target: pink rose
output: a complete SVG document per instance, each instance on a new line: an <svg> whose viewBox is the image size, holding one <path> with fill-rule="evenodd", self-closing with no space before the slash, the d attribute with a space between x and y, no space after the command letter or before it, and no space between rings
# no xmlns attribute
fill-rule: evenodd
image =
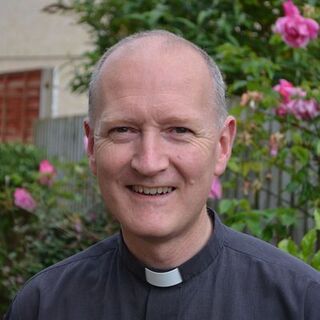
<svg viewBox="0 0 320 320"><path fill-rule="evenodd" d="M309 100L297 99L293 99L295 100L292 100L287 104L288 108L293 115L298 119L303 120L308 120L312 119L316 117L320 114L320 107L318 103L313 99Z"/></svg>
<svg viewBox="0 0 320 320"><path fill-rule="evenodd" d="M37 205L35 201L31 195L26 189L22 188L16 188L14 194L14 202L15 206L16 206L30 212L34 212L34 209L35 211Z"/></svg>
<svg viewBox="0 0 320 320"><path fill-rule="evenodd" d="M40 163L39 167L39 171L40 175L39 181L42 185L46 185L50 186L53 182L53 179L56 174L56 171L53 165L47 160L42 160Z"/></svg>
<svg viewBox="0 0 320 320"><path fill-rule="evenodd" d="M298 87L294 87L293 84L288 81L284 79L280 79L279 84L273 87L274 90L278 92L281 96L284 102L285 103L289 102L293 97L302 97L306 96L306 92L302 90L302 89Z"/></svg>
<svg viewBox="0 0 320 320"><path fill-rule="evenodd" d="M277 85L272 88L281 95L282 100L280 104L276 109L276 113L280 118L289 114L294 115L297 119L304 120L311 119L318 115L318 110L319 106L315 100L306 100L302 99L308 94L305 91L298 87L294 87L292 83L282 78Z"/></svg>
<svg viewBox="0 0 320 320"><path fill-rule="evenodd" d="M278 18L275 25L274 31L281 34L282 38L289 46L297 48L298 47L305 47L309 41L316 38L318 34L319 28L319 24L314 20L309 18L305 18L300 14L299 9L295 6L291 0L287 0L283 5L285 13L285 17Z"/></svg>
<svg viewBox="0 0 320 320"><path fill-rule="evenodd" d="M214 179L212 183L211 188L209 195L209 197L210 197L214 199L220 199L222 196L222 186L220 181L218 177L214 177Z"/></svg>

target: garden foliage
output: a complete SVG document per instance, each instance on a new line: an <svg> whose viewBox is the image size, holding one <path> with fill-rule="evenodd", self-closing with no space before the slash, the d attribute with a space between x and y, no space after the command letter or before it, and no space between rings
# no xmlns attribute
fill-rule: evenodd
<svg viewBox="0 0 320 320"><path fill-rule="evenodd" d="M81 205L87 196L83 191L97 192L95 184L87 186L88 182L93 180L89 172L87 161L74 164L62 164L57 162L57 169L53 164L43 157L42 153L32 145L12 144L0 144L0 160L1 164L0 173L0 315L8 306L11 299L23 283L38 271L83 249L112 233L118 228L115 222L107 215L101 203L97 202L96 206L86 208Z"/></svg>

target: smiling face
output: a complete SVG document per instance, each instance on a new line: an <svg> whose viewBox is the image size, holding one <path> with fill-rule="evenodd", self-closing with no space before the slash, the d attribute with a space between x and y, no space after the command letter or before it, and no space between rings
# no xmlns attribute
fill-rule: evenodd
<svg viewBox="0 0 320 320"><path fill-rule="evenodd" d="M129 55L122 47L109 57L102 68L100 76L97 101L99 114L95 123L94 133L86 123L86 130L89 140L89 157L91 168L97 176L102 195L108 208L121 224L124 238L136 237L162 240L175 238L187 233L206 219L206 201L214 175L220 175L224 170L230 154L234 130L234 119L227 118L225 128L217 128L217 112L209 101L211 81L207 67L198 54L189 48L183 48L159 53L159 46L147 38L149 52L140 49L132 50Z"/></svg>

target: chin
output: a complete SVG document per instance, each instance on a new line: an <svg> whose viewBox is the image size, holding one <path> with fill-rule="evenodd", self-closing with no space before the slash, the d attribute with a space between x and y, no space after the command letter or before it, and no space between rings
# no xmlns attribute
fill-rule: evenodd
<svg viewBox="0 0 320 320"><path fill-rule="evenodd" d="M149 241L155 240L156 241L163 241L172 238L173 236L176 232L174 232L174 228L166 223L167 224L151 223L143 223L143 221L137 225L131 225L127 229L122 223L122 228L123 232L129 235L132 237L143 239Z"/></svg>

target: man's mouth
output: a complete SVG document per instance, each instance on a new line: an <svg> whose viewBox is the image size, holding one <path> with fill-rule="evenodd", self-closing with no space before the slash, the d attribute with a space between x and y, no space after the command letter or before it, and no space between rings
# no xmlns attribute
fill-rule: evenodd
<svg viewBox="0 0 320 320"><path fill-rule="evenodd" d="M153 196L162 195L168 194L174 191L175 189L174 187L164 186L147 187L139 185L132 185L127 187L133 192L145 195L149 195Z"/></svg>

